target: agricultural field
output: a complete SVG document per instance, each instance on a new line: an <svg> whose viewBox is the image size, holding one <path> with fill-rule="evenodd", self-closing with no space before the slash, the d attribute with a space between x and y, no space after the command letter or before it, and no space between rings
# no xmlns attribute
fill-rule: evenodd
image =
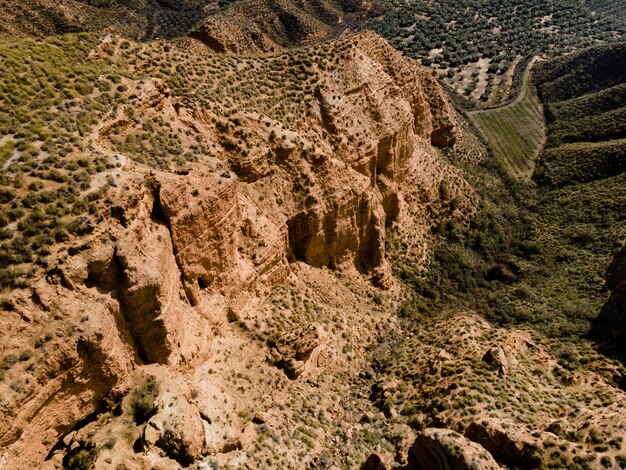
<svg viewBox="0 0 626 470"><path fill-rule="evenodd" d="M372 29L388 39L396 48L438 71L444 82L475 103L496 104L492 94L501 95L500 88L510 88L510 70L520 58L532 55L555 56L599 43L619 40L624 37L626 29L626 3L615 0L593 0L585 2L573 2L569 0L551 0L546 2L535 0L503 0L487 3L475 0L452 1L446 0L435 2L424 0L379 0L373 4L362 27Z"/></svg>
<svg viewBox="0 0 626 470"><path fill-rule="evenodd" d="M494 152L495 157L504 165L511 174L517 177L530 177L534 170L536 158L540 151L545 140L545 130L543 112L543 108L530 82L531 64L525 72L519 96L511 104L488 110L474 111L469 113L469 117L482 133L489 143Z"/></svg>

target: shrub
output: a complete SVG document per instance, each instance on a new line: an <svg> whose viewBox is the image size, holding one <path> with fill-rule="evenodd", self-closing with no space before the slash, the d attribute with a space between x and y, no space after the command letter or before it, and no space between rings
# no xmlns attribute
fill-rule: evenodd
<svg viewBox="0 0 626 470"><path fill-rule="evenodd" d="M22 351L19 356L19 361L24 362L29 360L33 355L33 354L32 350L28 349L23 351Z"/></svg>
<svg viewBox="0 0 626 470"><path fill-rule="evenodd" d="M2 364L2 369L8 370L9 369L15 364L17 363L19 359L17 355L13 354L9 354L4 357Z"/></svg>
<svg viewBox="0 0 626 470"><path fill-rule="evenodd" d="M93 466L96 455L93 446L88 446L82 445L71 451L65 456L63 463L63 468L67 470L90 470Z"/></svg>
<svg viewBox="0 0 626 470"><path fill-rule="evenodd" d="M132 406L133 417L136 424L140 425L146 422L157 412L158 408L155 402L155 400L159 392L158 385L153 377L149 377L142 388L142 389L138 391L136 398Z"/></svg>

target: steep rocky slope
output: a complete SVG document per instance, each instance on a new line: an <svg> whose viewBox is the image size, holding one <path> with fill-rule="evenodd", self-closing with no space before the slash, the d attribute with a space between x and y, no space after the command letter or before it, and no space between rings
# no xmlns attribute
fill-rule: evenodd
<svg viewBox="0 0 626 470"><path fill-rule="evenodd" d="M262 467L265 460L296 469L315 458L351 462L363 458L367 442L340 453L344 423L328 415L356 377L377 324L393 323L391 313L402 292L392 279L385 252L385 227L395 223L406 236L407 247L425 255L430 225L452 213L433 211L439 203L439 182L445 179L461 202L455 214L471 213L476 198L458 170L442 157L440 149L480 157L480 149L465 130L430 73L403 59L377 36L365 34L268 58L223 56L190 47L190 43L137 45L114 37L96 43L83 59L94 66L104 61L118 68L122 83L109 93L115 104L86 129L87 146L38 163L38 170L27 172L28 159L12 159L2 168L9 180L25 171L28 184L46 180L46 170L67 171L62 159L101 158L114 164L101 167L81 193L93 203L90 213L76 217L71 235L53 246L28 275L29 287L8 292L2 304L3 353L1 463L9 469L96 462L97 467L138 464L144 467L183 465L203 458ZM357 408L371 407L365 397L354 397L354 403L340 405L348 423L356 421ZM292 433L290 440L262 438L282 430ZM8 136L19 155L23 133ZM22 208L22 193L14 193L7 204ZM151 139L160 134L167 138L157 144ZM40 47L28 40L21 47ZM383 301L379 288L388 289Z"/></svg>

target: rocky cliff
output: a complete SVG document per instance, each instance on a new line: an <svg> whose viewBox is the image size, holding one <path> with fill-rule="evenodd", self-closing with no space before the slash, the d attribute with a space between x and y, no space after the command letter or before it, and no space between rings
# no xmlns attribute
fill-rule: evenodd
<svg viewBox="0 0 626 470"><path fill-rule="evenodd" d="M219 53L194 40L135 42L118 36L76 35L2 43L7 79L0 96L13 105L0 115L4 135L0 140L0 285L7 287L0 304L0 468L342 468L437 465L451 467L623 466L624 368L597 354L587 342L554 344L523 329L493 326L484 315L510 321L511 304L525 304L518 322L547 318L535 292L550 280L545 274L555 257L570 277L575 257L563 250L553 254L529 241L514 244L525 256L516 263L507 261L514 220L545 225L541 218L491 199L523 197L499 181L485 151L452 107L433 74L401 56L376 35L367 33L264 54ZM577 230L566 237L586 244L594 236ZM609 282L620 296L619 260ZM448 271L434 288L426 274ZM617 207L620 201L608 186L606 200ZM585 199L585 208L601 219L603 213ZM314 28L296 41L316 40ZM555 212L570 219L566 201ZM326 10L335 2L306 2ZM569 319L590 314L577 307Z"/></svg>
<svg viewBox="0 0 626 470"><path fill-rule="evenodd" d="M121 163L93 183L106 194L95 216L83 216L81 234L67 239L46 266L33 275L31 286L6 295L0 322L5 362L1 392L0 464L6 468L51 468L96 462L97 466L133 465L170 467L204 459L252 463L244 456L256 437L294 417L295 405L284 398L298 393L309 400L316 389L302 379L303 375L331 392L347 385L371 338L369 327L356 325L343 335L334 322L379 316L379 288L388 289L393 303L401 291L392 278L385 251L386 229L394 224L411 234L410 245L426 253L428 229L436 220L427 207L438 200L438 182L451 176L451 187L461 200L458 214L471 212L475 200L458 170L443 157L440 149L461 154L476 149L431 73L402 58L376 35L364 34L288 54L232 58L188 47L190 43L127 45L109 37L90 53L90 61L109 56L127 69L122 100L92 129L89 150ZM324 295L301 311L297 307L271 313L281 289L301 282ZM199 75L174 73L174 82L152 76L175 62L186 56L188 70L203 70ZM169 153L145 140L146 123L181 147ZM299 78L282 84L278 101L262 88L277 69L278 76ZM284 457L295 467L320 451L315 445L306 452L293 445ZM340 388L318 375L323 369L348 379ZM274 403L284 403L288 411L270 411ZM317 65L301 66L313 56L321 58ZM142 51L129 65L128 50ZM300 74L313 84L302 89ZM330 430L323 440L333 447Z"/></svg>

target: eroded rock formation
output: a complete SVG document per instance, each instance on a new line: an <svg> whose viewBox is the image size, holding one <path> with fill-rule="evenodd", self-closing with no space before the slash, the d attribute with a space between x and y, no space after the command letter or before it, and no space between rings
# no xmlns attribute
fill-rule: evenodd
<svg viewBox="0 0 626 470"><path fill-rule="evenodd" d="M125 156L119 181L107 193L107 210L89 223L89 235L70 242L44 277L4 301L0 330L9 341L1 347L4 354L25 347L36 348L37 362L27 370L19 364L11 369L1 387L7 399L0 410L1 465L22 470L44 463L51 469L83 451L92 458L129 466L156 461L174 466L240 449L261 430L237 416L242 404L229 398L238 393L221 369L217 381L210 380L221 353L228 358L236 344L243 356L233 369L242 370L250 348L256 350L249 365L281 384L285 374L272 364L280 365L292 379L315 376L317 370L345 370L344 360L350 349L325 344L338 335L317 324L305 329L290 328L276 341L273 362L262 360L269 352L236 330L249 331L257 306L295 271L315 282L325 276L346 276L357 284L362 279L389 290L394 286L385 252L386 228L397 223L425 237L431 221L426 217L416 226L416 211L437 194L437 182L454 171L433 146L453 146L459 132L458 120L431 74L406 61L378 37L363 33L340 47L351 49L342 66L320 74L318 87L312 91L308 126L296 132L256 113L241 113L237 119L255 144L246 158L224 147L229 130L218 125L221 118L199 105L179 99L163 80L148 78L139 85L128 110L116 109L97 127L93 137L100 152L111 154L115 141L131 135L140 119L162 118L215 148L215 152L176 171L150 168ZM153 414L146 423L133 423L132 401L148 369L160 385ZM134 438L131 447L124 440L109 441L126 427ZM405 195L418 202L406 210ZM466 191L465 207L470 207L471 194ZM453 190L462 193L462 178ZM426 246L423 237L415 243Z"/></svg>
<svg viewBox="0 0 626 470"><path fill-rule="evenodd" d="M488 470L496 470L501 468L487 451L479 445L465 438L460 434L448 429L427 428L418 434L416 439L409 451L409 468L413 469L434 470L468 470L478 468Z"/></svg>

